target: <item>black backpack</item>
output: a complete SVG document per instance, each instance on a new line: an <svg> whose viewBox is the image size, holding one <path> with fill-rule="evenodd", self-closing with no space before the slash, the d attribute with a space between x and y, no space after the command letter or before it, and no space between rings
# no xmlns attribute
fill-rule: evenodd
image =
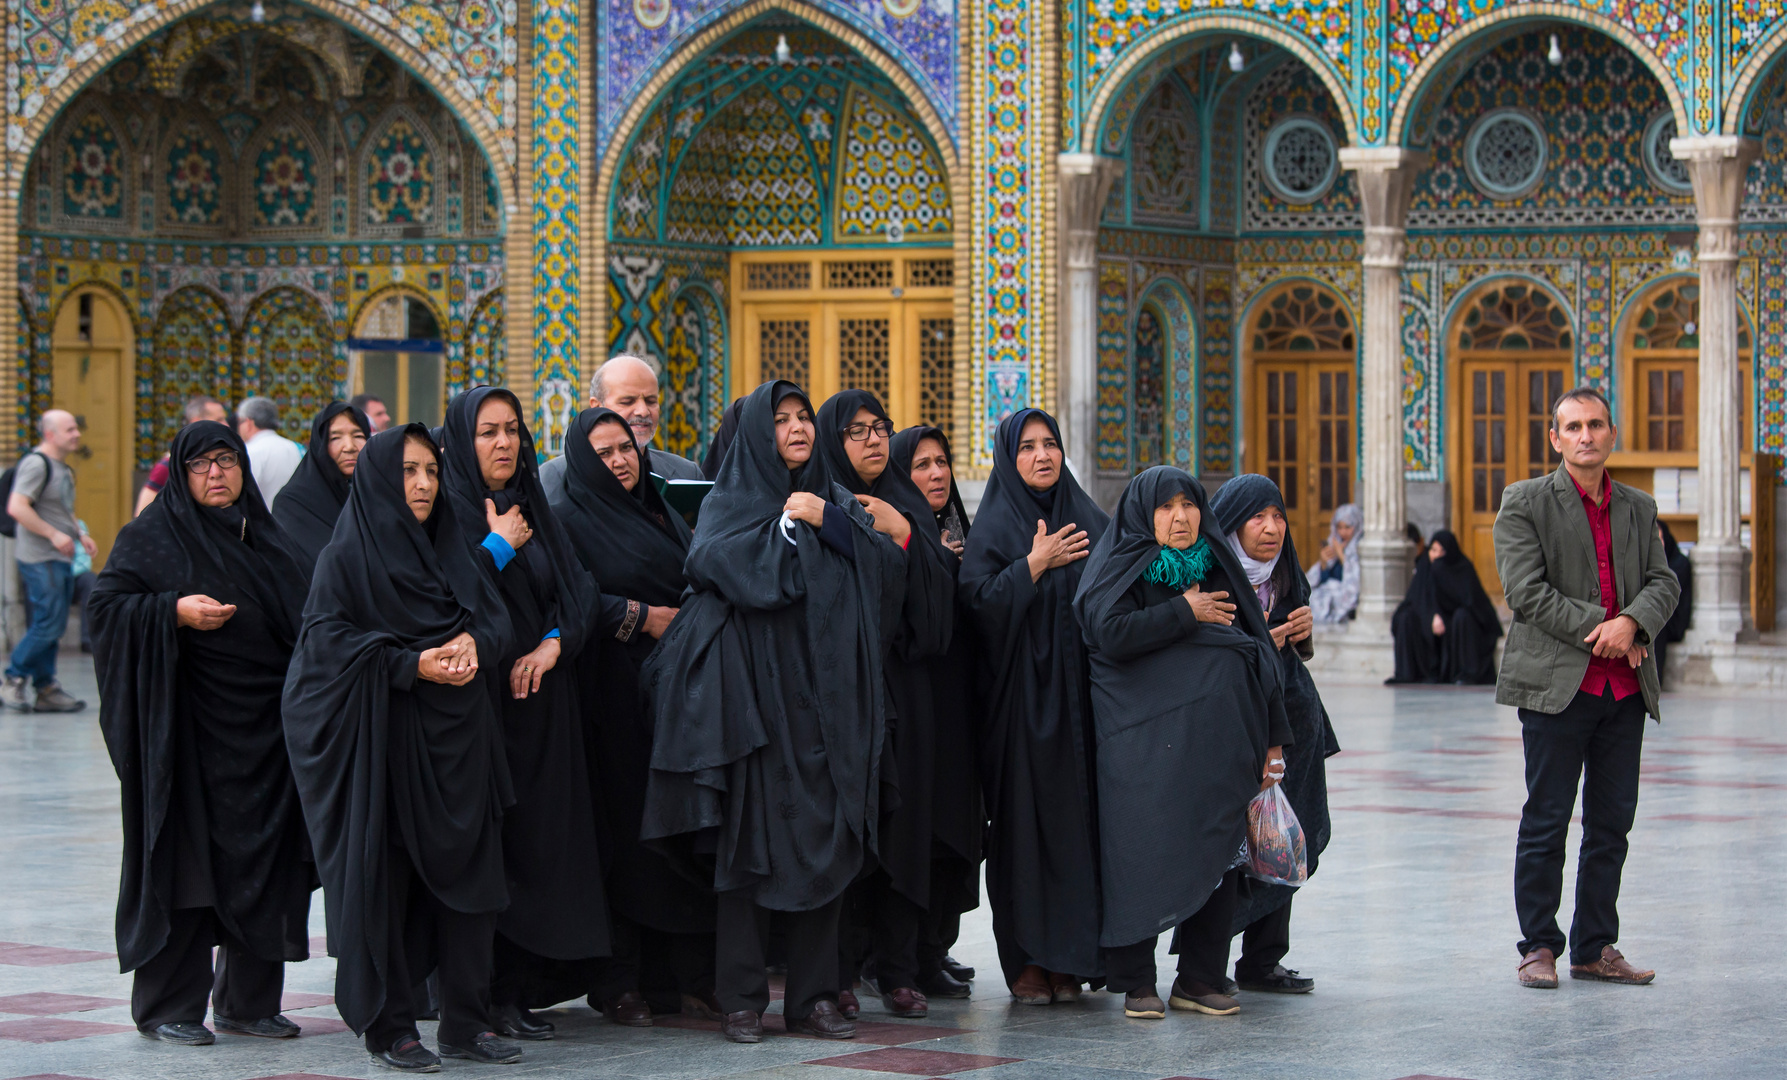
<svg viewBox="0 0 1787 1080"><path fill-rule="evenodd" d="M23 456L18 463L0 472L0 490L6 493L9 501L18 467L31 455L36 455L44 458L46 465L46 485L47 487L49 459L38 450L32 449ZM0 502L0 536L15 538L17 533L17 522L11 515L6 502Z"/></svg>

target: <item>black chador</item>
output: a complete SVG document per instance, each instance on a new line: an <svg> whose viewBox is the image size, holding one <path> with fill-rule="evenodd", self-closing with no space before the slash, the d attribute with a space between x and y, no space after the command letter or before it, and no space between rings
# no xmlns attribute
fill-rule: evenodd
<svg viewBox="0 0 1787 1080"><path fill-rule="evenodd" d="M1085 651L1072 606L1085 560L1046 570L1033 580L1028 562L1041 520L1051 535L1074 523L1095 544L1109 521L1062 464L1056 480L1041 491L1028 486L1018 473L1017 460L1025 424L1040 419L1059 453L1058 426L1045 412L1027 408L1003 420L995 435L995 462L963 558L959 585L978 632L980 651L978 679L986 700L979 757L990 824L986 849L988 893L1002 966L1009 986L1031 965L1074 982L1099 975L1099 898L1089 678Z"/></svg>
<svg viewBox="0 0 1787 1080"><path fill-rule="evenodd" d="M511 904L499 918L492 1000L501 1027L520 1037L550 1037L551 1028L522 1013L561 999L564 972L556 962L582 961L610 954L610 942L575 665L601 613L597 591L540 486L534 442L512 392L486 385L464 393L450 402L444 426L444 492L476 557L497 582L514 631L506 651L485 661L502 720L517 802L504 816L504 852ZM533 533L514 548L490 530L487 514L502 515L518 507ZM520 667L536 668L538 651L554 635L560 641L557 662L550 670L521 673L527 694L518 697L513 687ZM507 477L485 472L487 455L492 469L513 469Z"/></svg>
<svg viewBox="0 0 1787 1080"><path fill-rule="evenodd" d="M175 437L169 456L173 477L161 496L122 530L90 599L102 729L122 787L124 857L116 922L121 970L136 972L132 1017L146 1033L168 1024L193 1027L162 1034L177 1041L210 1041L201 1026L209 993L221 1028L273 1027L258 1034L296 1034L296 1027L279 1017L284 963L308 958L307 899L312 882L299 806L282 734L280 697L299 624L307 579L257 490L241 439L225 425L209 421L190 424ZM202 600L208 629L193 621ZM213 988L212 944L220 945Z"/></svg>
<svg viewBox="0 0 1787 1080"><path fill-rule="evenodd" d="M710 858L719 905L717 998L728 1015L761 1013L769 1001L762 951L770 911L788 913L789 970L785 1018L837 1027L837 905L842 893L876 851L881 757L887 719L881 648L899 613L905 566L900 548L870 525L868 515L846 489L835 487L822 501L823 529L784 515L807 462L787 463L811 446L811 407L797 386L781 382L764 384L746 398L714 488L704 502L685 569L691 592L643 672L655 731L642 837L670 841ZM734 1037L755 1038L755 1017ZM778 452L778 427L787 440L802 439Z"/></svg>
<svg viewBox="0 0 1787 1080"><path fill-rule="evenodd" d="M1494 684L1496 677L1494 658L1495 643L1503 631L1494 606L1486 594L1472 561L1464 554L1454 533L1439 529L1430 539L1429 546L1439 544L1443 554L1417 569L1406 596L1392 618L1395 670L1389 683L1425 683ZM1433 623L1437 615L1445 632L1435 633Z"/></svg>
<svg viewBox="0 0 1787 1080"><path fill-rule="evenodd" d="M331 539L337 519L348 497L351 477L343 474L330 453L330 428L338 416L347 415L367 437L371 434L370 424L360 410L340 401L327 405L312 422L308 451L289 481L276 495L272 509L273 515L287 536L294 554L308 572L315 565L318 555Z"/></svg>
<svg viewBox="0 0 1787 1080"><path fill-rule="evenodd" d="M285 691L286 737L325 891L329 950L337 960L335 1007L375 1054L398 1049L416 1038L417 1003L410 990L433 970L439 971L442 1044L465 1048L490 1029L489 980L495 917L509 902L503 874L503 808L514 801L500 726L486 682L499 679L490 659L509 650L509 617L492 579L479 565L438 485L438 458L422 424L376 434L364 447L335 538L320 556ZM423 676L421 665L464 636L474 643L479 668L460 686ZM424 469L433 468L423 522L406 500L406 446Z"/></svg>
<svg viewBox="0 0 1787 1080"><path fill-rule="evenodd" d="M567 465L561 497L553 505L585 568L600 572L605 604L616 596L625 611L620 630L596 635L578 666L582 700L602 705L585 711L587 747L598 804L602 859L614 927L615 958L593 997L615 1017L618 997L669 974L674 991L704 999L712 994L715 908L711 881L694 882L639 839L652 746L652 726L640 691L640 670L657 642L642 629L655 608L677 608L687 584L682 571L692 536L683 518L668 507L651 478L650 449L638 446L625 419L609 409L583 411L565 436ZM623 439L615 453L632 455L634 486L629 490L591 446L590 436L598 427Z"/></svg>

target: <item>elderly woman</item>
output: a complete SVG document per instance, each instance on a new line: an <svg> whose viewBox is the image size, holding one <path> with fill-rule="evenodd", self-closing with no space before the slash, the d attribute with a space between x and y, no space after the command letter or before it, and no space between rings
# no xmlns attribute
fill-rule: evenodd
<svg viewBox="0 0 1787 1080"><path fill-rule="evenodd" d="M509 618L494 583L479 566L440 490L439 455L423 425L384 430L366 443L336 539L320 556L285 692L286 736L325 890L329 951L337 960L335 1006L378 1063L401 1071L436 1072L441 1060L421 1044L416 1022L425 1005L412 991L433 970L439 975L439 1054L485 1062L514 1062L522 1052L493 1032L489 992L495 914L509 903L503 874L502 813L513 800L486 658L504 653L510 636Z"/></svg>
<svg viewBox="0 0 1787 1080"><path fill-rule="evenodd" d="M643 673L654 721L654 741L642 836L708 866L718 895L716 986L726 1039L758 1043L770 994L763 953L773 917L779 916L787 934L785 1030L836 1039L855 1037L855 1027L839 1010L838 916L842 893L877 854L882 751L888 718L882 647L899 615L906 567L901 547L849 492L836 484L822 495L804 489L803 476L814 451L811 405L797 386L781 381L764 383L746 398L711 492L704 501L685 569L691 592Z"/></svg>
<svg viewBox="0 0 1787 1080"><path fill-rule="evenodd" d="M1081 984L1101 973L1098 943L1098 857L1095 819L1090 685L1086 654L1072 606L1089 546L1102 535L1109 521L1066 470L1056 422L1041 410L1025 409L1003 420L994 438L995 463L962 562L959 584L981 644L977 681L984 696L980 759L988 815L987 882L1001 964L1013 997L1023 1004L1040 1005L1079 1000Z"/></svg>
<svg viewBox="0 0 1787 1080"><path fill-rule="evenodd" d="M91 597L96 668L101 694L100 724L122 788L124 859L117 918L120 969L135 972L131 1015L144 1036L188 1045L214 1042L203 1022L209 995L219 1030L270 1037L295 1037L299 1027L280 1015L284 962L308 958L307 909L311 878L304 851L303 824L282 731L281 695L303 608L307 577L259 495L241 438L223 424L203 420L183 428L170 447L175 479L119 536Z"/></svg>
<svg viewBox="0 0 1787 1080"><path fill-rule="evenodd" d="M1074 604L1089 649L1095 726L1103 894L1101 935L1108 989L1124 993L1127 1017L1163 1019L1166 1011L1155 988L1155 943L1161 928L1177 927L1178 972L1170 997L1171 1007L1215 1015L1238 1013L1239 1003L1223 992L1249 800L1283 776L1283 747L1291 741L1276 645L1246 575L1209 510L1201 484L1176 467L1156 465L1134 478L1119 501L1113 523L1089 557Z"/></svg>
<svg viewBox="0 0 1787 1080"><path fill-rule="evenodd" d="M322 549L330 542L338 516L347 499L349 487L359 456L372 430L364 413L348 404L337 401L325 407L313 421L308 452L272 503L273 516L290 539L295 555L300 558L307 572L313 567Z"/></svg>
<svg viewBox="0 0 1787 1080"><path fill-rule="evenodd" d="M1307 869L1312 875L1330 836L1331 822L1326 789L1325 759L1340 751L1328 715L1305 664L1313 655L1308 589L1289 532L1282 494L1271 478L1249 473L1227 481L1211 500L1211 508L1264 613L1282 670L1285 708L1294 745L1287 749L1284 789L1306 837ZM1244 879L1233 925L1242 937L1241 953L1234 968L1237 987L1251 992L1304 993L1314 988L1314 981L1280 964L1289 951L1289 921L1295 887Z"/></svg>
<svg viewBox="0 0 1787 1080"><path fill-rule="evenodd" d="M1362 510L1355 504L1348 503L1336 508L1331 519L1329 535L1314 565L1307 570L1306 579L1311 590L1309 602L1314 622L1343 623L1351 618L1358 602L1360 587L1360 558L1358 548L1363 522Z"/></svg>

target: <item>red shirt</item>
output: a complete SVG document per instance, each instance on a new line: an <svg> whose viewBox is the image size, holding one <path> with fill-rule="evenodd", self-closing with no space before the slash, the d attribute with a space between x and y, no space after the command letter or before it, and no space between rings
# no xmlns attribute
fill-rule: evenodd
<svg viewBox="0 0 1787 1080"><path fill-rule="evenodd" d="M1612 563L1612 544L1610 518L1611 480L1604 475L1601 485L1606 497L1597 504L1571 475L1572 482L1581 497L1594 542L1598 571L1600 593L1607 619L1611 620L1620 614ZM1640 691L1638 672L1622 657L1605 657L1591 656L1580 690L1600 698L1610 685L1617 701Z"/></svg>
<svg viewBox="0 0 1787 1080"><path fill-rule="evenodd" d="M153 466L145 483L146 488L158 494L162 491L171 477L171 472L168 462L168 455L165 456Z"/></svg>

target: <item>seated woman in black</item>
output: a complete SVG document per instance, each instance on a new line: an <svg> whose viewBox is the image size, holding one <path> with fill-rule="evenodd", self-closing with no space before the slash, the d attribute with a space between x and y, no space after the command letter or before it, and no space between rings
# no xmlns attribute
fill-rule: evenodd
<svg viewBox="0 0 1787 1080"><path fill-rule="evenodd" d="M1453 532L1441 529L1433 534L1424 571L1419 567L1404 601L1392 618L1396 671L1388 683L1451 683L1461 685L1486 685L1495 683L1494 649L1503 630L1495 609L1482 586L1471 560L1464 555Z"/></svg>
<svg viewBox="0 0 1787 1080"><path fill-rule="evenodd" d="M1155 987L1155 937L1165 927L1177 927L1178 974L1169 999L1174 1008L1221 1016L1240 1011L1235 999L1223 993L1249 801L1284 775L1284 746L1291 742L1276 642L1198 482L1177 467L1155 466L1132 480L1086 566L1074 605L1090 653L1104 919L1100 937L1108 990L1126 993L1125 1015L1160 1020L1166 1012Z"/></svg>

